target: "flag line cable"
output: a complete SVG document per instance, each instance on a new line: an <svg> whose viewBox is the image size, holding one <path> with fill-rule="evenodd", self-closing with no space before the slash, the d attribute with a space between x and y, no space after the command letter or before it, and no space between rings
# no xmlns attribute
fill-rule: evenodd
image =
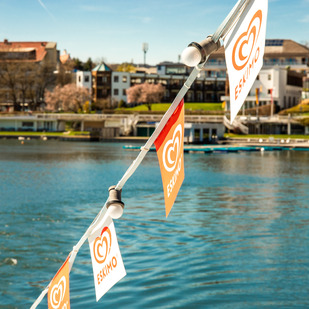
<svg viewBox="0 0 309 309"><path fill-rule="evenodd" d="M223 37L227 34L228 31L232 28L234 24L239 18L243 11L249 3L249 2L253 0L239 0L221 24L213 35L212 40L216 43Z"/></svg>
<svg viewBox="0 0 309 309"><path fill-rule="evenodd" d="M162 118L158 126L151 136L147 141L145 145L141 147L141 151L137 157L132 163L116 186L114 190L121 190L127 181L134 173L148 152L150 148L156 139L159 135L166 124L168 120L176 109L179 104L186 93L190 88L206 62L196 67L195 67L184 84L180 90L169 108ZM70 253L69 264L69 271L71 271L73 265L77 254L79 250L91 234L107 213L106 205L108 200L107 200L96 217ZM30 309L35 309L42 300L47 293L50 285L52 281L50 281Z"/></svg>
<svg viewBox="0 0 309 309"><path fill-rule="evenodd" d="M142 146L140 152L135 160L134 160L116 186L114 190L121 190L127 181L134 173L159 135L169 119L197 77L209 58L207 54L206 60L202 63L194 67L193 71L191 73L171 104L169 108L162 118L159 124L144 146ZM244 9L251 0L239 0L232 10L221 24L212 37L212 39L216 44L223 35L224 37L239 17ZM71 271L73 265L78 252L82 246L107 213L107 208L106 206L108 199L107 200L91 224L70 253L69 264L69 271ZM35 309L40 303L47 293L52 280L51 280L30 308L31 309Z"/></svg>

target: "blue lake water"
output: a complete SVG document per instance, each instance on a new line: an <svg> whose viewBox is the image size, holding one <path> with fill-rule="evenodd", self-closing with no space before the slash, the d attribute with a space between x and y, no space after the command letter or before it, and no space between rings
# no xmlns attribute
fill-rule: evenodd
<svg viewBox="0 0 309 309"><path fill-rule="evenodd" d="M124 216L115 222L119 245L127 273L126 277L117 284L97 303L95 299L94 284L88 242L80 249L70 275L71 308L305 308L309 306L309 151L274 151L246 153L185 154L185 180L169 217L165 218L162 184L156 153L149 153L139 168L123 189L122 198L125 205ZM25 141L24 146L16 140L0 140L0 304L0 308L29 308L55 274L69 253L91 223L107 199L109 186L116 184L138 153L122 150L123 144L66 142L50 141ZM38 308L47 308L46 296Z"/></svg>

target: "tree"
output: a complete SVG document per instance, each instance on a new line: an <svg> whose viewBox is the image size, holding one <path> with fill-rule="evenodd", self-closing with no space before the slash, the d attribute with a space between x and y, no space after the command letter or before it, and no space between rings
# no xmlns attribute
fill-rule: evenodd
<svg viewBox="0 0 309 309"><path fill-rule="evenodd" d="M76 70L83 71L84 68L83 65L82 61L78 58L73 58L72 61L73 68Z"/></svg>
<svg viewBox="0 0 309 309"><path fill-rule="evenodd" d="M47 63L22 62L22 63L8 61L0 62L0 77L1 99L6 102L12 102L15 111L23 110L27 103L30 110L35 110L39 104L44 101L44 93L46 88L54 85L55 79L53 72L54 68Z"/></svg>
<svg viewBox="0 0 309 309"><path fill-rule="evenodd" d="M63 86L57 85L53 91L46 91L45 96L45 100L47 104L47 109L51 111L60 111L58 110L73 112L83 112L86 102L90 100L90 95L89 91L85 88L78 87L74 84L68 84Z"/></svg>
<svg viewBox="0 0 309 309"><path fill-rule="evenodd" d="M7 100L12 102L14 107L14 110L20 110L20 105L18 101L19 92L18 88L18 84L19 65L15 63L14 63L6 61L0 63L0 83L2 90L1 96L3 100Z"/></svg>
<svg viewBox="0 0 309 309"><path fill-rule="evenodd" d="M118 66L116 70L116 71L120 72L124 72L135 73L136 71L136 69L132 64L128 63L123 63L119 65Z"/></svg>
<svg viewBox="0 0 309 309"><path fill-rule="evenodd" d="M35 82L35 74L36 68L34 63L25 63L21 65L19 65L19 66L17 83L19 91L21 102L20 102L22 106L22 110L25 110L26 101L30 103L31 99L31 91L33 90Z"/></svg>
<svg viewBox="0 0 309 309"><path fill-rule="evenodd" d="M48 89L54 87L56 81L56 77L54 73L54 67L51 63L47 62L37 64L34 73L35 74L34 79L34 84L30 92L30 104L31 110L35 110L40 104L44 102L44 96L46 89Z"/></svg>
<svg viewBox="0 0 309 309"><path fill-rule="evenodd" d="M60 63L59 68L57 76L57 84L59 84L62 86L72 83L72 73L73 67L74 65L72 61L68 62L67 62L64 64Z"/></svg>
<svg viewBox="0 0 309 309"><path fill-rule="evenodd" d="M84 71L92 71L92 70L94 66L94 64L91 58L87 58L89 59L84 63L83 68Z"/></svg>
<svg viewBox="0 0 309 309"><path fill-rule="evenodd" d="M151 107L152 103L156 103L160 102L164 94L165 89L163 85L159 84L156 84L145 83L141 84L135 85L131 87L126 91L128 103L143 103L147 106L148 110L151 110Z"/></svg>

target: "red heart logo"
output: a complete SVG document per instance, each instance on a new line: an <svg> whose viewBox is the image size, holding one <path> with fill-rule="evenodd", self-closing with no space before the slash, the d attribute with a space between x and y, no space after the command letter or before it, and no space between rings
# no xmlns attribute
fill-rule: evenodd
<svg viewBox="0 0 309 309"><path fill-rule="evenodd" d="M262 11L258 10L254 15L251 20L248 27L247 31L242 33L237 40L233 48L232 58L232 62L235 69L239 71L243 69L247 64L250 59L252 53L255 45L259 36L260 31L262 22Z"/></svg>
<svg viewBox="0 0 309 309"><path fill-rule="evenodd" d="M164 147L162 157L163 155L163 164L166 170L166 171L171 172L175 169L180 153L181 146L182 140L182 125L180 124L175 128L172 139L168 140L165 145Z"/></svg>
<svg viewBox="0 0 309 309"><path fill-rule="evenodd" d="M111 245L112 241L110 229L108 227L104 227L102 231L100 236L95 239L93 248L94 256L95 260L100 264L104 263L111 249Z"/></svg>
<svg viewBox="0 0 309 309"><path fill-rule="evenodd" d="M52 306L54 309L58 309L60 306L64 298L66 289L66 281L65 276L62 276L58 283L59 284L55 284L52 289L50 295L50 302Z"/></svg>

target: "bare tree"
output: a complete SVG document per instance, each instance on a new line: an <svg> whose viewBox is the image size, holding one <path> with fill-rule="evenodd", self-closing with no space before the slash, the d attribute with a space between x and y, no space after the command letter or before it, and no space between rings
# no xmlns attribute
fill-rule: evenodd
<svg viewBox="0 0 309 309"><path fill-rule="evenodd" d="M4 61L0 63L0 76L1 94L2 100L8 100L12 102L14 107L14 110L20 110L20 106L18 100L18 93L19 91L17 83L18 79L18 65L15 63L11 63L7 61Z"/></svg>
<svg viewBox="0 0 309 309"><path fill-rule="evenodd" d="M31 95L31 101L34 109L36 109L38 105L44 102L44 96L46 89L51 90L54 86L56 81L56 77L54 71L54 66L48 62L44 62L44 63L37 64L36 68L35 69L35 76L34 87L32 88Z"/></svg>
<svg viewBox="0 0 309 309"><path fill-rule="evenodd" d="M74 65L75 64L71 61L69 62L64 63L66 64L60 64L57 76L57 84L59 84L62 86L72 83L72 72Z"/></svg>
<svg viewBox="0 0 309 309"><path fill-rule="evenodd" d="M44 92L48 87L52 88L55 83L55 77L53 71L53 66L47 63L42 63L24 62L22 63L6 61L2 61L0 64L0 81L1 97L2 101L11 102L13 103L14 109L18 111L24 109L26 104L27 103L31 110L35 110L39 104L44 101Z"/></svg>

